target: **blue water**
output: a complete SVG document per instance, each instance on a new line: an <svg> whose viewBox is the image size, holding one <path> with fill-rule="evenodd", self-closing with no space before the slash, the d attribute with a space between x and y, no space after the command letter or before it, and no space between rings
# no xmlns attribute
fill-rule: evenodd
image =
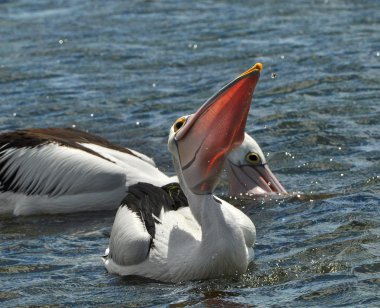
<svg viewBox="0 0 380 308"><path fill-rule="evenodd" d="M243 277L184 283L177 285L159 283L136 278L121 278L105 272L100 257L106 248L114 214L110 212L55 216L0 217L0 305L4 307L37 305L90 306L100 305L196 307L280 306L380 306L380 1L358 1L328 0L302 1L204 1L28 1L0 1L0 131L34 127L75 127L104 136L110 140L143 152L154 158L160 168L170 174L175 174L165 145L169 127L177 117L191 113L224 84L257 62L262 62L264 67L248 119L247 130L261 144L271 166L291 195L285 198L264 198L232 201L252 218L257 228L256 260Z"/></svg>

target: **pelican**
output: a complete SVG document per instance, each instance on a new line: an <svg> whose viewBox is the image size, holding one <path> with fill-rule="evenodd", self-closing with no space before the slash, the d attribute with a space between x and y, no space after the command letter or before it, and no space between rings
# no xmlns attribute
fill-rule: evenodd
<svg viewBox="0 0 380 308"><path fill-rule="evenodd" d="M148 182L154 185L163 186L176 180L176 178L168 177L157 168L152 159L139 152L110 143L105 139L79 130L58 128L30 129L0 134L0 214L27 215L48 213L49 214L116 209L125 195L129 186L139 182Z"/></svg>
<svg viewBox="0 0 380 308"><path fill-rule="evenodd" d="M42 128L20 130L0 134L0 214L26 215L68 213L86 211L109 210L116 209L131 186L140 182L148 183L160 187L168 185L173 188L178 186L168 184L179 182L176 176L172 177L168 176L159 170L152 159L137 151L114 144L101 137L82 131L70 128ZM224 168L228 173L229 195L252 194L267 194L276 193L285 194L286 191L268 167L264 154L255 140L245 133L243 144L228 154Z"/></svg>
<svg viewBox="0 0 380 308"><path fill-rule="evenodd" d="M122 275L135 275L166 282L178 282L197 279L204 279L243 274L254 255L253 248L256 236L255 225L245 214L227 202L213 195L222 168L228 154L243 142L245 125L254 89L258 81L262 65L258 63L250 69L231 82L209 100L193 115L179 118L171 128L168 141L168 147L173 157L174 165L182 191L189 203L183 204L179 195L168 189L164 189L145 183L136 184L122 202L117 212L112 229L109 244L104 261L106 269L111 273Z"/></svg>

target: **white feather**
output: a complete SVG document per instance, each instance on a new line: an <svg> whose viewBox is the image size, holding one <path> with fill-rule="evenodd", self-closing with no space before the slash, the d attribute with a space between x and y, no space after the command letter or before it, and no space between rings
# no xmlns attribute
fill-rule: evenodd
<svg viewBox="0 0 380 308"><path fill-rule="evenodd" d="M202 214L202 229L189 208L182 208L176 211L165 212L161 216L161 223L157 223L154 241L154 246L151 250L148 257L142 258L135 264L124 265L110 257L105 260L105 266L109 272L121 275L136 275L168 282L178 282L187 280L211 278L223 275L230 276L244 273L253 256L252 246L255 239L255 228L250 219L225 201L221 204L217 203L212 198L204 202L200 201L198 208L202 212L207 210L208 214ZM125 236L123 245L114 245L110 250L111 254L131 254L130 250L124 249L128 240ZM123 225L128 225L130 221L124 220ZM111 234L111 241L116 234Z"/></svg>
<svg viewBox="0 0 380 308"><path fill-rule="evenodd" d="M1 204L1 213L12 211L15 215L41 213L62 213L96 209L116 208L119 204L126 191L126 175L124 169L111 162L78 149L60 146L56 144L47 144L36 148L24 148L10 149L3 151L0 162L5 162L4 167L7 171L4 176L4 180L11 180L11 175L16 174L11 184L21 193L4 192L0 194ZM21 192L29 192L28 196Z"/></svg>
<svg viewBox="0 0 380 308"><path fill-rule="evenodd" d="M112 259L119 264L126 266L139 263L148 256L150 245L150 236L146 229L144 224L137 215L125 206L121 206L117 212L111 233L112 235L110 239L109 253L112 253ZM126 225L125 221L129 221Z"/></svg>
<svg viewBox="0 0 380 308"><path fill-rule="evenodd" d="M154 167L156 167L156 165L153 159L149 157L144 154L137 151L133 150L129 148L127 149L133 153L133 154L137 156L144 161L150 164Z"/></svg>
<svg viewBox="0 0 380 308"><path fill-rule="evenodd" d="M66 213L82 211L107 210L117 208L127 191L129 186L141 182L147 182L159 186L170 183L173 179L161 172L148 157L140 153L133 151L138 157L127 153L88 143L80 144L99 154L100 156L75 148L68 147L53 143L48 143L38 147L16 148L11 148L1 151L0 163L4 163L3 170L7 170L3 176L3 181L11 181L11 185L17 193L10 191L0 193L0 214L28 215L43 213Z"/></svg>
<svg viewBox="0 0 380 308"><path fill-rule="evenodd" d="M146 182L160 187L172 182L172 178L167 176L157 168L154 164L148 163L146 162L147 157L143 154L139 153L138 157L122 152L97 145L88 143L84 143L80 144L98 153L104 157L110 160L120 167L125 169L126 177L126 187L130 186L139 182ZM145 156L146 159L140 159L139 156ZM137 153L136 151L133 152Z"/></svg>

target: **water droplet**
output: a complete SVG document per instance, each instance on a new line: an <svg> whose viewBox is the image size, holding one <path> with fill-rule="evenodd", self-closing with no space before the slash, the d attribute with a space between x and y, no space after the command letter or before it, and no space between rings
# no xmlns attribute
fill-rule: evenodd
<svg viewBox="0 0 380 308"><path fill-rule="evenodd" d="M283 55L281 55L280 58L283 59L286 57Z"/></svg>
<svg viewBox="0 0 380 308"><path fill-rule="evenodd" d="M17 113L13 113L13 117L16 117L17 115Z"/></svg>
<svg viewBox="0 0 380 308"><path fill-rule="evenodd" d="M94 114L92 113L91 112L90 117L94 117Z"/></svg>
<svg viewBox="0 0 380 308"><path fill-rule="evenodd" d="M273 79L277 77L277 73L272 73L271 76L272 80Z"/></svg>
<svg viewBox="0 0 380 308"><path fill-rule="evenodd" d="M193 49L197 49L198 45L197 47L197 44L194 44L193 47Z"/></svg>
<svg viewBox="0 0 380 308"><path fill-rule="evenodd" d="M333 158L330 158L330 161L333 161Z"/></svg>
<svg viewBox="0 0 380 308"><path fill-rule="evenodd" d="M153 82L152 87L156 87L156 84L154 83Z"/></svg>
<svg viewBox="0 0 380 308"><path fill-rule="evenodd" d="M376 55L378 58L380 56L380 52L377 52Z"/></svg>
<svg viewBox="0 0 380 308"><path fill-rule="evenodd" d="M61 45L65 42L61 39L58 41L60 45Z"/></svg>
<svg viewBox="0 0 380 308"><path fill-rule="evenodd" d="M76 125L74 124L73 123L72 128L76 128Z"/></svg>
<svg viewBox="0 0 380 308"><path fill-rule="evenodd" d="M138 121L136 121L136 126L139 126L140 124L140 122Z"/></svg>
<svg viewBox="0 0 380 308"><path fill-rule="evenodd" d="M345 175L342 173L339 175L342 177Z"/></svg>
<svg viewBox="0 0 380 308"><path fill-rule="evenodd" d="M343 148L339 147L338 150L341 150Z"/></svg>

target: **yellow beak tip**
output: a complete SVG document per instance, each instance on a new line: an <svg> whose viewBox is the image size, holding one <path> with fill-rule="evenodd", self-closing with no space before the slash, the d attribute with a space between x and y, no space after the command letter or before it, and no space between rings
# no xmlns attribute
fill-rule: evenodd
<svg viewBox="0 0 380 308"><path fill-rule="evenodd" d="M263 68L263 64L261 63L257 63L253 66L253 70L257 69L258 70L261 72Z"/></svg>
<svg viewBox="0 0 380 308"><path fill-rule="evenodd" d="M253 72L254 71L256 71L261 72L263 68L263 64L261 63L256 63L255 65L240 75L239 77L245 76Z"/></svg>

